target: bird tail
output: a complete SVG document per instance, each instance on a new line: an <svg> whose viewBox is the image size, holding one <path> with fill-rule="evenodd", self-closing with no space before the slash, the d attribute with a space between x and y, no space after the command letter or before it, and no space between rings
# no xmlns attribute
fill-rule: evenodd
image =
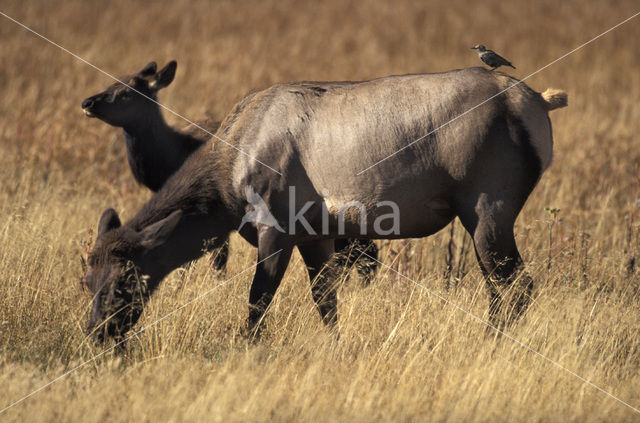
<svg viewBox="0 0 640 423"><path fill-rule="evenodd" d="M511 67L514 69L515 69L517 68L510 63L507 65Z"/></svg>
<svg viewBox="0 0 640 423"><path fill-rule="evenodd" d="M560 108L566 107L568 104L568 97L567 93L563 91L558 89L549 88L542 93L541 94L543 100L544 100L547 110L549 111Z"/></svg>

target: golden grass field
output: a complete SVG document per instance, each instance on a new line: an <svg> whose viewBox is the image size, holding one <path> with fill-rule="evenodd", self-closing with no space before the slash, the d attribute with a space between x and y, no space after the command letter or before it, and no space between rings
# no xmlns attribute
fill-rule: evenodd
<svg viewBox="0 0 640 423"><path fill-rule="evenodd" d="M560 88L568 92L570 107L552 112L556 157L521 213L516 226L517 242L536 283L534 304L508 334L632 406L625 405L504 336L498 336L479 321L384 267L370 286L364 288L355 276L340 288L340 341L323 327L310 295L306 271L297 252L269 311L263 339L255 346L243 336L251 269L129 341L125 354L107 353L0 414L1 421L610 421L640 421L640 79L640 16L527 80L532 89ZM470 46L482 42L511 60L519 68L509 74L522 78L639 11L637 1L500 2L431 1L323 2L304 4L292 1L59 2L1 0L0 10L116 76L136 71L153 59L161 66L173 58L179 62L175 83L160 94L160 101L189 118L221 117L249 90L294 80L361 80L392 74L436 72L480 64ZM127 220L151 194L136 184L126 163L121 131L82 114L80 102L113 82L107 77L0 15L0 409L7 406L102 351L84 338L91 298L78 284L87 238L105 207L114 207ZM488 300L476 261L458 222L451 244L451 227L428 239L379 243L383 262L480 318L487 318ZM211 272L206 259L171 274L152 298L137 327L147 325L254 264L256 251L235 235L226 273ZM462 278L448 280L444 274L450 245ZM182 126L183 121L165 112L168 122Z"/></svg>

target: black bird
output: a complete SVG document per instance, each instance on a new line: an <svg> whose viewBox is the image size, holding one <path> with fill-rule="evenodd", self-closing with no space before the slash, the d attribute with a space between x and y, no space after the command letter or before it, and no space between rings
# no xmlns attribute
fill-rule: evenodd
<svg viewBox="0 0 640 423"><path fill-rule="evenodd" d="M493 51L486 49L484 45L477 45L471 48L472 49L476 50L478 54L480 59L486 64L492 68L491 70L495 70L501 66L509 66L516 69L509 61L504 58Z"/></svg>

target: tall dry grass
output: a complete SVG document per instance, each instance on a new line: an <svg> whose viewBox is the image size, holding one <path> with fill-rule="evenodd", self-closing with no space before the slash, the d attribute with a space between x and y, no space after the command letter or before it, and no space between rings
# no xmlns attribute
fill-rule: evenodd
<svg viewBox="0 0 640 423"><path fill-rule="evenodd" d="M639 414L505 337L497 337L478 321L383 267L369 288L347 282L340 290L340 341L323 329L310 297L306 273L299 256L295 254L268 316L264 340L253 346L241 335L252 271L245 273L131 340L125 355L106 354L0 415L2 421L166 420L171 421L462 421L639 421ZM479 64L469 46L482 42L506 56L519 68L513 74L521 78L638 11L638 2L566 1L472 3L452 1L325 2L303 5L293 1L197 2L0 2L0 9L112 74L129 73L151 60L180 62L175 83L160 95L162 103L195 120L208 113L221 118L246 91L289 80L355 80L400 73L433 72ZM640 407L640 224L640 107L640 22L636 19L526 81L535 90L558 86L570 93L570 107L552 113L555 139L555 162L542 179L517 222L517 240L536 283L536 297L526 316L507 333L633 406ZM78 284L85 239L104 208L111 206L128 218L151 194L134 183L126 164L120 132L80 113L82 99L103 89L111 80L0 16L0 334L0 407L6 406L101 351L83 339L90 298ZM428 239L380 243L383 262L474 314L486 318L487 300L470 244L461 255L464 235L458 224L450 243L450 229ZM167 278L146 309L139 325L147 325L255 263L255 251L235 237L227 274L213 274L204 260ZM454 264L456 280L444 278L448 260ZM177 117L166 116L172 124L183 124Z"/></svg>

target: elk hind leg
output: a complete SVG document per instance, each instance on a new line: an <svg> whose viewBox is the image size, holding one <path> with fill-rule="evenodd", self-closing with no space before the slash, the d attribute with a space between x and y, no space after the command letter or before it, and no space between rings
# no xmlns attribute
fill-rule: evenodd
<svg viewBox="0 0 640 423"><path fill-rule="evenodd" d="M513 226L520 207L510 207L502 201L491 201L488 195L482 193L473 209L473 213L463 213L459 214L461 221L473 239L478 261L486 280L490 299L489 314L489 322L496 326L503 326L511 322L525 311L529 303L533 287L533 281L530 276L523 271L523 261L517 248L513 231Z"/></svg>

